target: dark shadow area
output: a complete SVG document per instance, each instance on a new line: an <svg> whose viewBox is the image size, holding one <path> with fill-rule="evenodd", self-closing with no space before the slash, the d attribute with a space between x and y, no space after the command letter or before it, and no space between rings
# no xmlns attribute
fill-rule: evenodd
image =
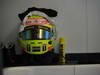
<svg viewBox="0 0 100 75"><path fill-rule="evenodd" d="M21 66L43 66L50 65L48 66L53 65L61 65L59 62L59 54L53 54L52 57L48 52L47 54L43 55L16 55L14 59L14 62L8 62L6 59L5 62L4 67ZM66 64L64 65L68 65L81 64L100 64L100 53L79 53L75 54L66 54ZM50 59L50 55L51 57Z"/></svg>

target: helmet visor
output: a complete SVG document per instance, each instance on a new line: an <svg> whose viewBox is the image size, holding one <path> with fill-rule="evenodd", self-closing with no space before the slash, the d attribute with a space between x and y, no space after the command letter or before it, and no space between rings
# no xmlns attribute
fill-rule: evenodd
<svg viewBox="0 0 100 75"><path fill-rule="evenodd" d="M49 30L51 29L43 26L33 26L26 28L22 33L22 39L25 40L49 40L51 37L52 32Z"/></svg>

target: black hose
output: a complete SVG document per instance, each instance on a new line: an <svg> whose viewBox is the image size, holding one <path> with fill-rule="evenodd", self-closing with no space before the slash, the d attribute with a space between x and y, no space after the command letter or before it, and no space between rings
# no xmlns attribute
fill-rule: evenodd
<svg viewBox="0 0 100 75"><path fill-rule="evenodd" d="M2 74L3 72L2 73L3 68L3 54L4 46L2 42L0 42L0 75L4 75Z"/></svg>
<svg viewBox="0 0 100 75"><path fill-rule="evenodd" d="M6 45L6 49L3 51L4 53L3 52L5 61L5 66L11 66L15 65L16 61L16 57L15 48L15 44L11 42L8 42Z"/></svg>

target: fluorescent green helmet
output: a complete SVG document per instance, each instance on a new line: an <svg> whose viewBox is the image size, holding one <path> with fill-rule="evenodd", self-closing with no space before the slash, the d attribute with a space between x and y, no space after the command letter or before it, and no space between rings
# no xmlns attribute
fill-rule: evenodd
<svg viewBox="0 0 100 75"><path fill-rule="evenodd" d="M24 20L21 26L20 25L19 38L19 42L21 49L25 52L29 54L37 54L35 55L39 54L43 54L50 51L54 50L55 45L56 35L55 25L51 25L53 24L46 18L42 16L36 15L28 15Z"/></svg>

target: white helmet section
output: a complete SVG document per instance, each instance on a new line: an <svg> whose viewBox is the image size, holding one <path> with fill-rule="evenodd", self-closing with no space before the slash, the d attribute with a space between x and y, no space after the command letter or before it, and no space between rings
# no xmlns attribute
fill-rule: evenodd
<svg viewBox="0 0 100 75"><path fill-rule="evenodd" d="M26 21L28 20L28 16L37 15L45 17L51 25L55 25L54 22L55 21L51 18L48 18L50 17L45 14L45 13L38 11L33 11L31 12L27 15L25 17L22 22L20 27L19 32L22 32L26 26Z"/></svg>

